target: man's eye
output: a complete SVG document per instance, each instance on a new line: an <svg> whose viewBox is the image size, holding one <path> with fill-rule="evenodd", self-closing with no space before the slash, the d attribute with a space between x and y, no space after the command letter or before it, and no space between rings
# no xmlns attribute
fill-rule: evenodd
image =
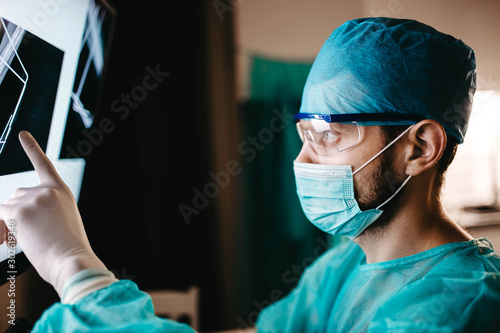
<svg viewBox="0 0 500 333"><path fill-rule="evenodd" d="M330 143L335 143L339 138L340 137L336 134L330 131L325 131L323 135L323 139L325 143L329 144Z"/></svg>

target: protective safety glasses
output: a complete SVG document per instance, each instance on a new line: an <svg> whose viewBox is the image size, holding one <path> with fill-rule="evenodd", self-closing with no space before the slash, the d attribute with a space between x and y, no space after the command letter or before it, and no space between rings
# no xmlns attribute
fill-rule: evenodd
<svg viewBox="0 0 500 333"><path fill-rule="evenodd" d="M296 123L298 132L302 142L308 141L311 146L316 153L321 156L330 156L344 151L353 147L359 143L360 137L360 129L359 125L356 121L334 122L322 115L304 114L299 114L299 119L296 114Z"/></svg>
<svg viewBox="0 0 500 333"><path fill-rule="evenodd" d="M423 119L419 116L390 113L364 114L333 114L327 115L321 114L297 113L295 117L297 129L302 142L308 141L315 153L321 156L331 156L345 151L356 146L360 142L361 136L361 130L359 122L366 122L366 121L378 123L403 121L407 123L409 121L415 123Z"/></svg>

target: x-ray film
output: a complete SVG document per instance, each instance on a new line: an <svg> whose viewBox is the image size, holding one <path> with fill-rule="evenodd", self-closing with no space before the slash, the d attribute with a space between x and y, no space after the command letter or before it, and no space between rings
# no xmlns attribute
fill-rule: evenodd
<svg viewBox="0 0 500 333"><path fill-rule="evenodd" d="M85 139L83 132L91 128L96 114L98 110L106 64L107 54L109 52L111 39L115 21L115 12L106 2L92 0L89 4L85 27L81 43L80 56L71 98L63 143L61 151L60 158L76 158L69 152L74 151L78 152L78 143Z"/></svg>
<svg viewBox="0 0 500 333"><path fill-rule="evenodd" d="M30 131L37 140L45 152L52 121L64 54L60 49L19 26L0 16L1 29L0 34L0 141L0 176L32 170L32 166L17 139L18 133L23 130Z"/></svg>
<svg viewBox="0 0 500 333"><path fill-rule="evenodd" d="M16 189L37 186L40 181L18 139L19 132L25 130L31 133L54 165L61 177L78 201L86 163L85 159L72 156L63 156L64 148L76 145L82 140L83 130L88 130L97 114L111 38L116 17L115 11L103 0L81 0L62 3L56 0L50 8L43 6L40 0L26 0L20 1L0 0L0 203L8 200ZM5 278L22 272L26 259L19 244L12 250L5 243L0 246L0 285L6 282ZM40 16L48 14L51 18L41 23ZM15 255L15 268L11 267L11 261Z"/></svg>
<svg viewBox="0 0 500 333"><path fill-rule="evenodd" d="M25 30L14 24L0 18L1 23L0 32L0 91L1 119L0 126L3 126L2 133L0 140L0 155L2 153L11 133L13 125L17 118L18 112L26 89L28 78L28 74L18 53L18 49L25 35Z"/></svg>

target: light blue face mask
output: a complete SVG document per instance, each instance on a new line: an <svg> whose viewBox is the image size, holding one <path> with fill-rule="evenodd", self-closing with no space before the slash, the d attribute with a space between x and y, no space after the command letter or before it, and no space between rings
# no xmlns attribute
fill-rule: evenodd
<svg viewBox="0 0 500 333"><path fill-rule="evenodd" d="M294 169L298 196L303 210L310 222L323 231L335 235L344 235L353 240L359 235L384 212L379 209L388 202L401 190L411 177L407 177L400 187L384 202L374 209L361 211L354 195L354 189L353 176L387 149L407 132L411 126L353 173L351 165L325 165L294 162Z"/></svg>

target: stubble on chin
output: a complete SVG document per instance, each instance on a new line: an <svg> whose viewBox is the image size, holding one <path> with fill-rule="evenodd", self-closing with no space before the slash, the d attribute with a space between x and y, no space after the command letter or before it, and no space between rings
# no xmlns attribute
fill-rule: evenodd
<svg viewBox="0 0 500 333"><path fill-rule="evenodd" d="M396 190L403 184L404 178L397 176L392 165L393 159L393 152L389 148L385 153L380 156L380 159L375 159L372 163L377 163L375 171L372 175L364 175L354 186L355 197L361 210L364 211L371 209L375 209L393 195ZM399 201L404 188L398 194L382 207L383 213L380 217L365 230L365 232L380 231L387 227L397 212L399 207Z"/></svg>

